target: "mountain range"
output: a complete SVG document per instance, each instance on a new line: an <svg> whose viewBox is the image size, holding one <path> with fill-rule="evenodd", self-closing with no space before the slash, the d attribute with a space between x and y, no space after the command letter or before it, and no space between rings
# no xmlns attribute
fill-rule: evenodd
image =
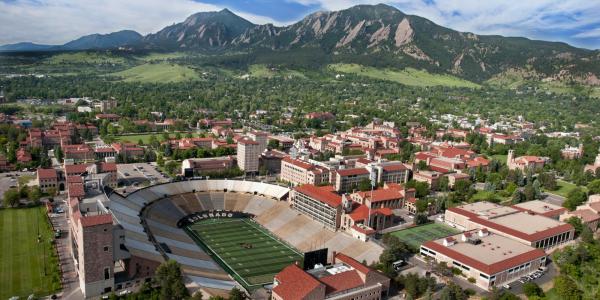
<svg viewBox="0 0 600 300"><path fill-rule="evenodd" d="M203 12L192 15L182 22L167 27L157 32L143 36L133 31L121 31L104 35L89 35L59 46L40 45L25 43L1 46L0 51L36 51L108 49L122 47L153 51L192 51L204 53L243 53L252 54L254 60L265 61L274 60L292 63L296 60L311 60L318 65L333 62L349 62L380 67L392 67L397 68L412 67L440 73L446 73L477 81L481 81L506 72L520 72L534 77L572 80L593 85L600 84L600 51L577 48L564 43L540 41L517 37L504 37L496 35L478 35L473 33L461 32L440 26L427 19L413 15L408 15L391 6L379 4L375 5L358 5L345 10L314 13L291 25L279 27L271 24L259 25L251 23L226 9L216 12Z"/></svg>

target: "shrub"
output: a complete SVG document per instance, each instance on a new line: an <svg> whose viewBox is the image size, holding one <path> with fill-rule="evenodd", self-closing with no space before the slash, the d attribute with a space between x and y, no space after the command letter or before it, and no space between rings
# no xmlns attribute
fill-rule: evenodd
<svg viewBox="0 0 600 300"><path fill-rule="evenodd" d="M475 283L476 281L476 279L472 277L469 277L468 280L470 283Z"/></svg>

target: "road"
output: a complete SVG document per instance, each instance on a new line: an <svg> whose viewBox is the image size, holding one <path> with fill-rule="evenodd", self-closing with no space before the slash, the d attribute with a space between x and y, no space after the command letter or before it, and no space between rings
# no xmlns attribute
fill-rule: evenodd
<svg viewBox="0 0 600 300"><path fill-rule="evenodd" d="M560 196L558 195L547 193L543 194L546 196L543 200L544 201L555 205L562 206L565 200L566 200L565 197Z"/></svg>
<svg viewBox="0 0 600 300"><path fill-rule="evenodd" d="M71 239L69 227L69 222L67 218L67 212L63 213L50 215L50 220L55 230L60 229L63 234L60 238L56 239L56 247L59 255L59 259L62 273L62 278L63 288L62 292L58 295L60 299L68 299L70 300L83 299L83 295L79 286L79 280L72 256L70 241ZM67 208L64 199L55 199L55 208L62 207L66 212Z"/></svg>

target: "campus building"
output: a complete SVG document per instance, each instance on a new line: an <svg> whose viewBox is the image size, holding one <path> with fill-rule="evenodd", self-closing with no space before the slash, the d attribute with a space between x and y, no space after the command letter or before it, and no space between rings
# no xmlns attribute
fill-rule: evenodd
<svg viewBox="0 0 600 300"><path fill-rule="evenodd" d="M458 269L468 278L474 278L476 285L486 290L509 283L535 271L546 264L546 253L541 249L535 248L499 234L490 232L485 228L466 231L460 234L422 243L420 250L420 255L433 259L436 263L444 262L449 267Z"/></svg>
<svg viewBox="0 0 600 300"><path fill-rule="evenodd" d="M319 187L309 184L304 184L292 189L289 201L292 208L323 224L327 228L335 232L340 225L342 212L342 196L336 194L332 186L323 186Z"/></svg>
<svg viewBox="0 0 600 300"><path fill-rule="evenodd" d="M319 184L329 182L329 170L321 166L314 165L299 159L295 159L290 157L284 157L281 161L281 169L280 180L296 185L308 184L319 185Z"/></svg>
<svg viewBox="0 0 600 300"><path fill-rule="evenodd" d="M569 224L559 221L555 219L531 212L525 211L488 202L478 202L470 204L464 205L447 209L445 213L445 222L456 228L467 231L485 228L491 232L499 234L529 246L537 248L549 249L572 240L574 236L574 228Z"/></svg>
<svg viewBox="0 0 600 300"><path fill-rule="evenodd" d="M238 141L237 146L237 160L239 168L243 171L247 173L254 173L258 172L259 168L259 157L261 153L260 147L260 143L250 139L243 138Z"/></svg>
<svg viewBox="0 0 600 300"><path fill-rule="evenodd" d="M289 266L284 269L274 277L272 298L276 300L285 300L308 299L314 300L331 299L349 300L353 299L376 300L385 298L388 295L390 283L390 279L378 272L360 263L347 255L340 253L333 253L333 264L326 266L320 266L306 271L294 264Z"/></svg>

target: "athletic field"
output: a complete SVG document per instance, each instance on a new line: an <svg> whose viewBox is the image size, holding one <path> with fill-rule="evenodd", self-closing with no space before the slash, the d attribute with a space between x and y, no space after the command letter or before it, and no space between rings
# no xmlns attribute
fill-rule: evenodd
<svg viewBox="0 0 600 300"><path fill-rule="evenodd" d="M279 240L261 226L250 219L244 218L228 219L230 218L220 219L216 218L203 220L187 227L186 232L203 248L213 255L214 259L239 282L247 288L252 289L272 283L274 275L287 266L297 261L301 261L303 256L295 249Z"/></svg>
<svg viewBox="0 0 600 300"><path fill-rule="evenodd" d="M0 299L7 299L13 296L20 296L22 300L32 294L44 296L60 290L60 278L57 259L50 241L53 235L45 215L45 208L40 206L34 208L0 209L0 239L1 243L0 260ZM40 244L37 240L38 229L42 239ZM46 276L44 272L44 265L46 270Z"/></svg>
<svg viewBox="0 0 600 300"><path fill-rule="evenodd" d="M397 237L412 248L418 250L423 242L440 238L459 233L460 231L444 224L434 223L429 224L423 225L397 231L391 233L392 235Z"/></svg>

